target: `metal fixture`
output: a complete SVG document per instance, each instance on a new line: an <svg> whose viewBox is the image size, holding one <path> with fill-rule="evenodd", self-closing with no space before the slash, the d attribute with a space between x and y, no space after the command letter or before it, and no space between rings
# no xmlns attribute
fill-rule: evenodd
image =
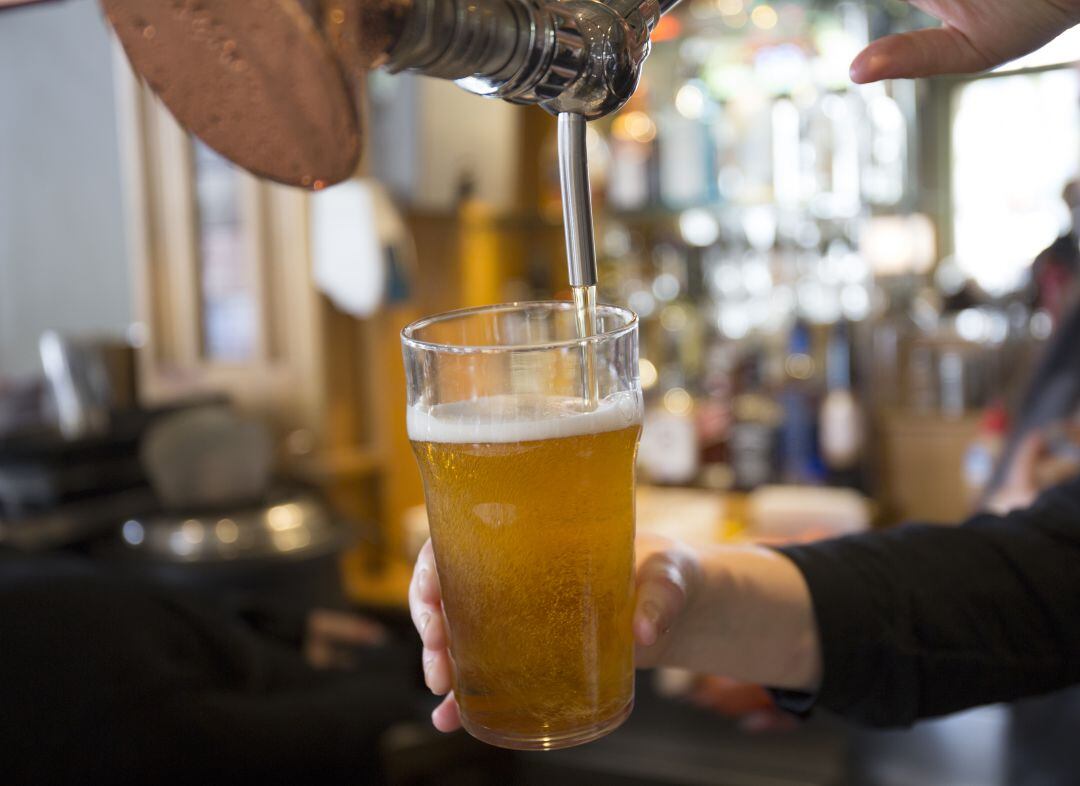
<svg viewBox="0 0 1080 786"><path fill-rule="evenodd" d="M634 94L650 47L650 34L662 16L679 0L258 0L240 3L224 0L100 0L133 65L184 126L229 159L256 174L288 184L316 189L344 180L354 173L362 146L356 94L362 73L374 66L452 80L472 93L522 104L538 104L553 114L574 114L591 121L617 110Z"/></svg>

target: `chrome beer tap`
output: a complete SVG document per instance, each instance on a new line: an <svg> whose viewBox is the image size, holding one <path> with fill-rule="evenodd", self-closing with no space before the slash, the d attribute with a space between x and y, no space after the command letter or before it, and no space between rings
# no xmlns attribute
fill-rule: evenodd
<svg viewBox="0 0 1080 786"><path fill-rule="evenodd" d="M400 37L386 54L386 67L393 71L408 70L454 80L468 91L513 102L539 104L553 114L574 113L592 121L621 107L634 94L650 45L650 35L665 8L658 0L421 0L412 0L412 8L405 20Z"/></svg>
<svg viewBox="0 0 1080 786"><path fill-rule="evenodd" d="M256 174L292 185L316 188L344 180L355 171L361 147L355 86L365 70L379 67L453 80L470 92L522 104L538 104L553 114L572 113L593 121L619 108L633 95L650 48L650 33L675 0L100 0L135 69L186 128L229 159Z"/></svg>
<svg viewBox="0 0 1080 786"><path fill-rule="evenodd" d="M362 145L356 89L367 70L378 67L452 80L467 91L520 104L536 104L559 117L559 147L570 283L582 304L596 300L596 260L586 146L586 123L619 109L636 91L655 25L679 0L100 0L135 69L186 128L231 161L257 175L288 184L317 189L345 180L356 171Z"/></svg>

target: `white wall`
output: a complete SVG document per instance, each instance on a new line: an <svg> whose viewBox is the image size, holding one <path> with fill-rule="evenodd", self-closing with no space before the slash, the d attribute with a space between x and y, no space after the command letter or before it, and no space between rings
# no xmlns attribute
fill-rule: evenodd
<svg viewBox="0 0 1080 786"><path fill-rule="evenodd" d="M133 317L124 234L120 172L109 38L97 3L92 0L64 0L0 13L0 377L37 371L37 338L44 329L54 328L67 332L122 333Z"/></svg>

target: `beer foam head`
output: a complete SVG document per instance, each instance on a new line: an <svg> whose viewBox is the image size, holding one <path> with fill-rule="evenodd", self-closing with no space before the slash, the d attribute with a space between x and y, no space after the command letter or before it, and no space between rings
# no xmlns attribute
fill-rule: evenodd
<svg viewBox="0 0 1080 786"><path fill-rule="evenodd" d="M503 443L535 441L610 432L641 423L643 404L637 392L622 392L603 399L594 409L587 408L580 398L536 395L502 395L437 405L433 407L410 406L407 414L408 432L411 440L419 442L454 443Z"/></svg>

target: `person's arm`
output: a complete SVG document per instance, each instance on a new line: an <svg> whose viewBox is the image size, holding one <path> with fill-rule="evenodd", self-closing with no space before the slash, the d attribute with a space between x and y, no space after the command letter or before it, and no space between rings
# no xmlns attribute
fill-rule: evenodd
<svg viewBox="0 0 1080 786"><path fill-rule="evenodd" d="M1043 494L1033 507L1004 516L978 515L959 528L911 525L896 530L781 550L799 567L810 588L822 647L823 677L816 703L859 722L893 727L975 706L1044 693L1080 682L1080 479Z"/></svg>
<svg viewBox="0 0 1080 786"><path fill-rule="evenodd" d="M797 566L789 559L767 548L722 546L694 551L663 539L644 537L638 539L638 595L634 629L639 648L637 659L639 667L665 666L730 677L743 681L802 691L815 690L821 679L820 647L809 590Z"/></svg>
<svg viewBox="0 0 1080 786"><path fill-rule="evenodd" d="M785 696L787 705L807 710L813 703L867 725L897 726L975 706L1038 694L1080 682L1080 479L1045 493L1031 508L1004 516L980 515L957 527L912 524L888 531L778 549L774 552L719 547L699 554L695 561L661 552L645 561L638 581L643 588L636 631L639 641L652 642L654 633L645 621L649 602L664 609L658 626L669 629L656 647L644 649L645 663L723 674L805 694ZM659 559L667 568L649 572L649 559ZM688 587L680 598L677 586Z"/></svg>
<svg viewBox="0 0 1080 786"><path fill-rule="evenodd" d="M1080 681L1080 479L1044 494L1032 508L1005 516L979 515L961 527L919 525L779 550L716 548L699 553L666 541L639 540L638 595L634 623L641 666L675 666L812 694L815 703L861 723L894 727L969 707L1046 692ZM433 558L427 546L419 559L411 596L414 619L423 639L425 675L432 690L441 695L450 692L451 673ZM458 724L452 697L435 712L435 725L447 731Z"/></svg>
<svg viewBox="0 0 1080 786"><path fill-rule="evenodd" d="M719 547L698 552L666 539L645 536L637 539L637 594L633 628L638 645L637 660L638 667L673 666L801 691L813 690L820 681L821 664L810 594L795 563L768 549ZM448 650L449 636L441 605L441 594L430 540L419 553L410 590L410 610L424 646L422 662L426 684L436 694L448 697L433 713L433 722L441 731L452 731L461 725L452 693L452 665Z"/></svg>

